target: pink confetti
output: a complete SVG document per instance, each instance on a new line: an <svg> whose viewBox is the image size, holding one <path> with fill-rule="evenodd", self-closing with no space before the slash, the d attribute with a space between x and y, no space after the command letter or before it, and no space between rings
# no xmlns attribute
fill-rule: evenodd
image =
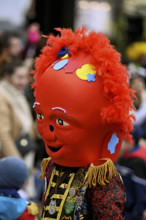
<svg viewBox="0 0 146 220"><path fill-rule="evenodd" d="M81 62L80 64L76 59L70 59L67 65L65 67L64 65L65 72L70 73L74 72L74 71L82 66Z"/></svg>

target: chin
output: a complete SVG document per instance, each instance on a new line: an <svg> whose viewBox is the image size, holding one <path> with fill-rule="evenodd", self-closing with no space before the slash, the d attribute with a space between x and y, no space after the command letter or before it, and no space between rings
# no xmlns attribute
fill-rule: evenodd
<svg viewBox="0 0 146 220"><path fill-rule="evenodd" d="M85 158L82 153L82 156L78 156L78 158L75 156L79 154L78 153L74 154L71 153L66 151L66 147L64 145L58 146L51 146L47 144L45 144L47 154L52 158L53 162L59 165L67 167L84 167L89 166L91 162L89 162L89 158L86 158L86 161ZM84 158L84 160L81 160L81 158ZM72 156L69 156L70 155Z"/></svg>
<svg viewBox="0 0 146 220"><path fill-rule="evenodd" d="M72 159L74 158L64 157L56 158L54 154L51 158L52 158L53 162L54 162L59 165L67 167L86 167L90 165L90 163L86 161L81 161L80 159L78 160Z"/></svg>
<svg viewBox="0 0 146 220"><path fill-rule="evenodd" d="M51 157L54 162L55 162L55 160L62 157L63 152L61 152L65 150L63 149L64 147L63 146L59 146L55 147L49 145L45 145L46 150L47 154Z"/></svg>

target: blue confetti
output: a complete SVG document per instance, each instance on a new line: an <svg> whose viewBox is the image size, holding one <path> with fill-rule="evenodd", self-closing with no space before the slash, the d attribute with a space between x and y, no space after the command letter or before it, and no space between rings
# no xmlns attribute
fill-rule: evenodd
<svg viewBox="0 0 146 220"><path fill-rule="evenodd" d="M54 65L54 70L60 70L61 69L68 63L68 59L65 59L61 61Z"/></svg>
<svg viewBox="0 0 146 220"><path fill-rule="evenodd" d="M64 48L63 46L57 54L58 57L61 57L64 56L67 52L70 56L70 53L68 49L64 46Z"/></svg>
<svg viewBox="0 0 146 220"><path fill-rule="evenodd" d="M89 74L91 73L87 74L87 78L88 76L87 81L89 82L93 81L93 82L97 80L95 78L96 74Z"/></svg>
<svg viewBox="0 0 146 220"><path fill-rule="evenodd" d="M116 147L119 142L119 138L118 138L116 133L114 133L111 138L108 144L108 149L112 155L113 153L114 155Z"/></svg>

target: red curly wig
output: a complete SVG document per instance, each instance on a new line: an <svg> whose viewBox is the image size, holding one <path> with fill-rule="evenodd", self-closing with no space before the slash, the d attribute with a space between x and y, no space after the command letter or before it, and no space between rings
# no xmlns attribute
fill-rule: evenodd
<svg viewBox="0 0 146 220"><path fill-rule="evenodd" d="M120 131L123 138L126 137L130 138L130 134L129 134L133 127L131 118L134 118L134 116L129 114L130 110L134 109L132 105L133 102L132 99L134 96L134 92L129 87L128 79L129 75L126 71L126 67L120 63L121 59L120 55L113 47L106 36L100 33L93 32L87 33L86 27L82 27L77 29L74 34L71 29L65 29L57 28L61 35L62 36L52 36L54 35L47 36L47 41L46 45L42 50L42 54L36 59L35 68L33 72L35 75L35 82L32 88L37 88L39 80L45 71L53 62L57 60L57 54L62 47L70 48L71 55L76 55L80 49L86 53L90 54L90 61L96 68L97 75L102 79L103 85L102 83L103 92L104 96L109 100L109 106L103 109L101 113L102 120L108 123L115 124L115 130Z"/></svg>

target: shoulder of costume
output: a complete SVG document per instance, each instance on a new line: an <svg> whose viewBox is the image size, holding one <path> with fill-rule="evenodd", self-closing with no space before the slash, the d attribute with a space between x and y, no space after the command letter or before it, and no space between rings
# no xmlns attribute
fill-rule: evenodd
<svg viewBox="0 0 146 220"><path fill-rule="evenodd" d="M52 160L51 157L47 157L49 158L44 158L41 163L41 174L39 178L44 178L46 173L47 168Z"/></svg>
<svg viewBox="0 0 146 220"><path fill-rule="evenodd" d="M106 161L105 162L98 166L94 166L94 165L95 164L91 163L87 171L86 178L86 186L90 188L99 185L104 185L108 184L111 180L119 175L118 172L111 159L107 158L100 159L104 161ZM49 165L52 161L51 157L50 157L43 159L41 165L41 172L40 178L44 178L48 167Z"/></svg>
<svg viewBox="0 0 146 220"><path fill-rule="evenodd" d="M90 165L87 172L86 179L86 186L90 188L99 185L105 185L109 183L110 183L111 180L119 175L118 172L111 159L105 158L100 160L105 160L105 162L98 166L94 166L94 165L92 162Z"/></svg>

